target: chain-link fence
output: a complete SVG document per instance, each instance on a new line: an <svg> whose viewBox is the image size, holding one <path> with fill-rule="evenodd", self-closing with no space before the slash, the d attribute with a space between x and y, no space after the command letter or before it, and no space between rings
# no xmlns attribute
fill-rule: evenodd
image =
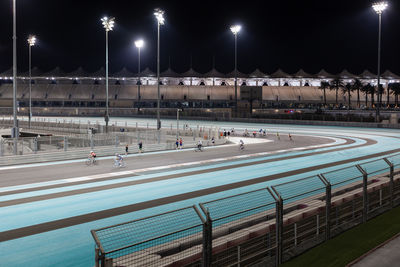
<svg viewBox="0 0 400 267"><path fill-rule="evenodd" d="M131 264L124 264L123 266L154 266L154 262L162 266L247 266L257 264L261 266L276 266L298 254L358 224L362 223L395 206L400 204L400 153L391 156L336 170L252 191L199 204L201 209L192 208L197 212L179 214L180 210L151 217L152 218L162 218L167 214L173 214L179 217L172 220L164 219L162 229L174 229L168 232L151 232L154 227L147 218L133 222L135 227L127 229L119 225L95 231L103 235L111 229L118 229L119 234L106 235L109 240L95 236L96 243L100 250L96 250L97 264L109 261L114 264L105 266L122 266L113 259L143 259L144 265L138 260ZM124 242L124 252L119 252L114 257L106 256L116 252L115 248L103 249L103 241L108 247L107 243ZM147 239L137 240L144 232L153 233ZM187 224L188 216L193 216L190 222L196 221L200 224L192 223ZM152 259L151 263L146 262L144 256ZM143 245L143 249L132 249ZM168 247L167 252L161 249Z"/></svg>
<svg viewBox="0 0 400 267"><path fill-rule="evenodd" d="M277 216L277 222L280 227L279 232L279 239L278 239L280 251L281 261L293 255L296 250L305 249L306 241L310 244L314 245L319 242L323 241L326 220L325 219L324 209L325 203L320 199L325 195L326 187L320 176L312 176L301 179L280 184L271 187L277 196L278 209Z"/></svg>
<svg viewBox="0 0 400 267"><path fill-rule="evenodd" d="M275 214L275 201L267 189L262 189L199 204L202 210L206 215L212 226L211 230L212 250L213 256L211 266L217 266L246 265L265 257L275 257L275 228L273 227Z"/></svg>
<svg viewBox="0 0 400 267"><path fill-rule="evenodd" d="M172 263L182 266L197 262L199 267L201 265L203 246L202 237L203 225L205 220L195 206L193 206L125 223L92 231L92 235L96 241L96 266L108 267L113 266L167 266Z"/></svg>

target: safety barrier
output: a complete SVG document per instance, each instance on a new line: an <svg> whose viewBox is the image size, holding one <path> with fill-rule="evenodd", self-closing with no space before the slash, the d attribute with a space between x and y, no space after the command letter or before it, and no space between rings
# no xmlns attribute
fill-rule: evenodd
<svg viewBox="0 0 400 267"><path fill-rule="evenodd" d="M100 237L104 235L104 229L92 230L96 245L96 266L245 266L260 263L264 266L277 266L317 244L321 243L356 225L364 222L400 204L400 153L391 156L336 170L279 184L264 188L199 204L200 210L195 206L187 209L193 210L191 215L187 212L180 216L181 209L153 216L162 226L156 226L147 218L105 228L109 231L119 233L107 235L107 241ZM113 247L112 253L103 246L110 242L121 242L126 245L118 248ZM137 260L120 263L121 257ZM144 231L152 234L138 241ZM164 215L171 217L173 213L174 220L162 219ZM160 234L157 229L162 229Z"/></svg>

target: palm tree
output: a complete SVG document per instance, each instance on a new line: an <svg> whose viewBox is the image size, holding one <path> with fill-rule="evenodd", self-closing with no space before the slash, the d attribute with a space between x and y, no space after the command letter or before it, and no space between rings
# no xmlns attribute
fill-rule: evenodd
<svg viewBox="0 0 400 267"><path fill-rule="evenodd" d="M376 92L376 90L375 86L370 85L369 90L369 94L371 94L371 106L373 109L375 105L374 101L374 97ZM379 96L378 97L379 99Z"/></svg>
<svg viewBox="0 0 400 267"><path fill-rule="evenodd" d="M326 98L326 88L327 90L330 86L329 82L325 81L321 81L321 83L319 89L322 89L323 90L324 98L324 103L325 107L327 105Z"/></svg>
<svg viewBox="0 0 400 267"><path fill-rule="evenodd" d="M355 79L353 83L353 90L356 90L357 92L357 108L361 107L360 106L360 90L363 86L360 80L359 79Z"/></svg>
<svg viewBox="0 0 400 267"><path fill-rule="evenodd" d="M368 94L371 94L371 91L375 88L370 84L369 83L364 85L359 89L364 93L365 93L365 107L369 106L368 105ZM372 97L371 104L372 102L371 107L373 106L373 99Z"/></svg>
<svg viewBox="0 0 400 267"><path fill-rule="evenodd" d="M377 100L379 107L382 107L382 98L384 91L383 85L381 83L376 91L378 100Z"/></svg>
<svg viewBox="0 0 400 267"><path fill-rule="evenodd" d="M343 90L343 94L348 94L348 110L350 110L351 102L351 93L354 89L353 85L351 83L347 83L342 90Z"/></svg>
<svg viewBox="0 0 400 267"><path fill-rule="evenodd" d="M336 92L336 99L335 101L337 107L338 105L338 93L339 89L344 87L344 85L343 81L339 78L336 78L330 82L330 90L335 90Z"/></svg>
<svg viewBox="0 0 400 267"><path fill-rule="evenodd" d="M390 83L388 86L388 87L391 92L395 97L395 106L397 109L398 105L398 97L400 93L400 83Z"/></svg>

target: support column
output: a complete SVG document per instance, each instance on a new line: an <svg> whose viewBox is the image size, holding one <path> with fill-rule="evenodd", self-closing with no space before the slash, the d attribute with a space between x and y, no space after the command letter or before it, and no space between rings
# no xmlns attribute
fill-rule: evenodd
<svg viewBox="0 0 400 267"><path fill-rule="evenodd" d="M368 175L365 171L360 165L356 165L356 166L363 176L363 222L364 224L367 220L368 208L368 198L367 183Z"/></svg>
<svg viewBox="0 0 400 267"><path fill-rule="evenodd" d="M392 163L386 158L384 158L385 162L389 165L390 171L390 176L389 174L390 180L389 186L390 198L390 207L393 208L394 206L394 200L393 202L394 196L394 167Z"/></svg>

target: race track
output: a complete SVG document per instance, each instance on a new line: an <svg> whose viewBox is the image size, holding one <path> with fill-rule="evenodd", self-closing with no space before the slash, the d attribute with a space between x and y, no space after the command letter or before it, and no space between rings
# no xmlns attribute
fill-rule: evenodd
<svg viewBox="0 0 400 267"><path fill-rule="evenodd" d="M228 130L233 128L237 131L267 129L269 142L253 143L246 139L246 150L239 151L237 144L208 148L199 154L190 149L129 155L125 160L128 167L121 169L112 169L112 157L103 157L98 166L85 167L84 160L71 160L62 162L0 167L0 266L94 266L94 243L89 230L107 226L211 200L348 166L400 152L400 135L398 130L284 125L272 125L248 123L193 121L180 121L192 127L201 126L216 126ZM117 118L121 125L127 121L128 125L155 125L155 120ZM166 127L176 122L173 120L162 120ZM94 122L102 118L80 118L81 121L90 119ZM288 133L292 133L293 141L289 140ZM280 132L280 140L277 139L276 132Z"/></svg>

